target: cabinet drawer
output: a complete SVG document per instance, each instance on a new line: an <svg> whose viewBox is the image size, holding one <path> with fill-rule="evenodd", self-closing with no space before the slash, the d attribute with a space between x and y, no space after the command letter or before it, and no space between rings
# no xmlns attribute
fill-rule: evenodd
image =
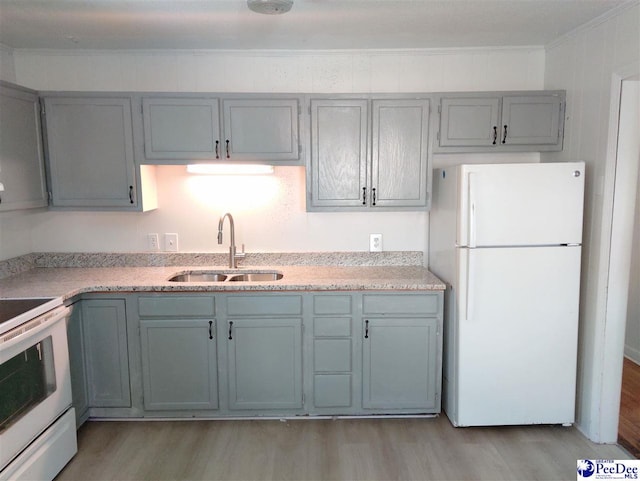
<svg viewBox="0 0 640 481"><path fill-rule="evenodd" d="M350 407L352 403L351 394L351 374L322 374L314 376L314 407Z"/></svg>
<svg viewBox="0 0 640 481"><path fill-rule="evenodd" d="M350 372L352 368L351 365L351 339L322 339L314 341L314 371L319 372Z"/></svg>
<svg viewBox="0 0 640 481"><path fill-rule="evenodd" d="M213 317L215 314L215 298L212 296L163 296L161 297L140 297L138 301L138 309L140 317Z"/></svg>
<svg viewBox="0 0 640 481"><path fill-rule="evenodd" d="M351 317L316 317L313 322L313 333L315 337L342 337L351 336Z"/></svg>
<svg viewBox="0 0 640 481"><path fill-rule="evenodd" d="M324 295L320 296L314 296L314 314L321 315L351 314L352 310L352 299L350 295Z"/></svg>
<svg viewBox="0 0 640 481"><path fill-rule="evenodd" d="M421 295L409 294L405 295L401 294L390 294L388 295L380 294L367 295L366 293L363 297L363 312L365 315L372 314L406 314L410 315L417 314L437 314L439 310L439 302L437 294L429 294Z"/></svg>
<svg viewBox="0 0 640 481"><path fill-rule="evenodd" d="M275 315L302 315L302 296L254 296L250 295L246 296L231 296L227 298L227 312L229 316Z"/></svg>

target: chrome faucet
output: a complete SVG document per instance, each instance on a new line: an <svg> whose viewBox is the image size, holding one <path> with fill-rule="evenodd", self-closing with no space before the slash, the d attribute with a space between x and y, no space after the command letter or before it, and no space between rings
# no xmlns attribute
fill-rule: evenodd
<svg viewBox="0 0 640 481"><path fill-rule="evenodd" d="M223 240L223 229L224 219L228 217L229 220L230 230L229 264L229 268L238 268L237 263L238 259L245 259L244 244L242 246L242 252L238 254L236 250L235 239L235 234L234 221L232 216L229 212L220 218L218 226L218 244L222 244Z"/></svg>

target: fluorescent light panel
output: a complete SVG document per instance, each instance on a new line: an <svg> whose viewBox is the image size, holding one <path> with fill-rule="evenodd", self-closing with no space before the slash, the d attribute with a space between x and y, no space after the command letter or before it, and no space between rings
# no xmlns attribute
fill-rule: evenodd
<svg viewBox="0 0 640 481"><path fill-rule="evenodd" d="M187 165L187 172L194 174L221 175L266 175L275 173L272 165L256 164L219 164L191 164Z"/></svg>

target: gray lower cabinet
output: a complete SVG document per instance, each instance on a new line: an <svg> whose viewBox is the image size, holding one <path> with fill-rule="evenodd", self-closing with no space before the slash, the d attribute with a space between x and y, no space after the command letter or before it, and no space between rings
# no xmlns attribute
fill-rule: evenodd
<svg viewBox="0 0 640 481"><path fill-rule="evenodd" d="M434 148L434 152L484 152L553 151L562 150L563 138L565 91L536 91L534 92L489 92L445 94L440 98L439 108L440 116L439 130Z"/></svg>
<svg viewBox="0 0 640 481"><path fill-rule="evenodd" d="M129 407L131 403L129 376L129 366L127 336L127 323L124 299L92 299L81 301L82 330L85 361L88 401L89 407Z"/></svg>
<svg viewBox="0 0 640 481"><path fill-rule="evenodd" d="M437 293L423 294L383 294L363 293L362 300L362 406L365 410L407 410L427 412L440 412L442 359L442 295Z"/></svg>
<svg viewBox="0 0 640 481"><path fill-rule="evenodd" d="M67 333L70 364L70 371L72 391L72 402L75 409L76 419L76 424L78 427L87 419L89 406L88 398L86 372L86 361L84 347L84 340L81 307L82 303L79 301L71 306L71 313L67 325Z"/></svg>
<svg viewBox="0 0 640 481"><path fill-rule="evenodd" d="M35 208L47 206L47 197L45 181L44 160L41 138L40 117L40 109L37 93L5 82L0 82L0 182L5 190L0 190L0 211Z"/></svg>
<svg viewBox="0 0 640 481"><path fill-rule="evenodd" d="M307 170L307 210L349 210L394 209L423 209L428 206L428 169L430 98L392 99L339 99L311 98L310 103L311 125L311 149L310 164Z"/></svg>
<svg viewBox="0 0 640 481"><path fill-rule="evenodd" d="M142 373L145 410L205 410L218 408L218 390L216 332L215 320L209 319L160 319L156 320L144 319L140 321Z"/></svg>
<svg viewBox="0 0 640 481"><path fill-rule="evenodd" d="M333 414L350 414L354 408L356 399L354 371L356 362L353 333L353 312L355 305L353 296L347 293L313 294L313 325L312 329L313 339L312 347L313 389L312 403L314 412L322 413L329 412Z"/></svg>
<svg viewBox="0 0 640 481"><path fill-rule="evenodd" d="M363 362L363 397L362 404L364 409L417 409L432 410L437 407L436 389L437 385L437 345L438 341L437 320L433 318L368 318L364 321Z"/></svg>
<svg viewBox="0 0 640 481"><path fill-rule="evenodd" d="M78 428L88 417L92 408L127 408L131 406L130 371L126 325L125 299L86 299L77 301L72 305L67 327L72 391L72 402L75 409Z"/></svg>
<svg viewBox="0 0 640 481"><path fill-rule="evenodd" d="M227 340L229 399L229 408L233 410L301 409L303 404L302 394L302 319L261 318L259 319L234 319L228 321L228 336Z"/></svg>
<svg viewBox="0 0 640 481"><path fill-rule="evenodd" d="M226 336L228 400L230 410L243 410L302 409L303 403L302 362L302 330L303 300L300 294L269 294L261 295L251 294L237 295L226 295Z"/></svg>

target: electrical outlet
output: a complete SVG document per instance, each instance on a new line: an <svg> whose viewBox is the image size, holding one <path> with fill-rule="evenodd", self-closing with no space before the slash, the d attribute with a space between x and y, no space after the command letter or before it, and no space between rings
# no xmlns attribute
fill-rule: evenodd
<svg viewBox="0 0 640 481"><path fill-rule="evenodd" d="M147 249L150 251L159 251L160 249L159 241L159 237L158 233L150 233L148 234L147 235Z"/></svg>
<svg viewBox="0 0 640 481"><path fill-rule="evenodd" d="M176 233L165 233L164 239L165 243L164 246L164 250L167 252L177 252L178 250L178 234Z"/></svg>
<svg viewBox="0 0 640 481"><path fill-rule="evenodd" d="M370 243L369 248L370 252L380 252L383 250L382 245L382 234L370 234Z"/></svg>

